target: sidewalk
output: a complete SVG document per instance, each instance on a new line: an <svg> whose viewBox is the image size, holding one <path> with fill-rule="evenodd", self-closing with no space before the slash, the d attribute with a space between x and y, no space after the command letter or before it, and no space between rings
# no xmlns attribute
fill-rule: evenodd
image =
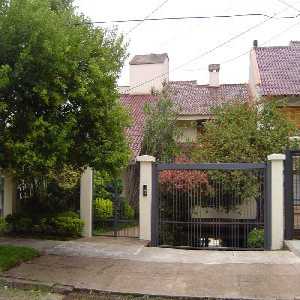
<svg viewBox="0 0 300 300"><path fill-rule="evenodd" d="M226 298L293 299L300 296L300 258L288 251L265 252L227 251L190 251L143 247L140 241L132 241L116 239L88 239L56 244L43 250L56 255L46 255L8 271L4 275L16 278L46 282L50 284L57 284L70 285L80 289L89 289L127 293L173 296ZM109 248L114 250L109 254Z"/></svg>

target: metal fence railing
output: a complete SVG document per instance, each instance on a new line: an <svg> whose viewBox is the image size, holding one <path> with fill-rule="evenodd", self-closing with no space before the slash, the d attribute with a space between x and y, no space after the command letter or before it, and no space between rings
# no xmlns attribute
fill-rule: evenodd
<svg viewBox="0 0 300 300"><path fill-rule="evenodd" d="M155 168L153 194L154 194L152 211L153 217L153 245L172 247L213 249L243 249L248 248L263 249L265 241L264 231L265 225L266 164L234 163L230 164L226 163L208 164L158 164Z"/></svg>

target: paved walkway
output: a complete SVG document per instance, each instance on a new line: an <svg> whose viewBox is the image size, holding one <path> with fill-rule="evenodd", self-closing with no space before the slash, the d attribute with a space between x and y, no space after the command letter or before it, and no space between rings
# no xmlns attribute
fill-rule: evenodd
<svg viewBox="0 0 300 300"><path fill-rule="evenodd" d="M243 251L193 251L144 247L143 243L137 240L97 238L65 242L57 242L45 241L43 246L41 240L36 244L46 255L23 264L5 273L5 275L17 278L69 285L79 288L118 292L157 295L200 297L233 298L293 299L300 296L300 258L288 251L265 252ZM5 243L35 245L35 240L7 240L1 239L0 243Z"/></svg>

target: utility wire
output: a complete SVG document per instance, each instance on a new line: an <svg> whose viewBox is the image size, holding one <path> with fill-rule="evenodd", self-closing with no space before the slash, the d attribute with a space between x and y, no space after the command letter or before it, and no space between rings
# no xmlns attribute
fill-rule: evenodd
<svg viewBox="0 0 300 300"><path fill-rule="evenodd" d="M278 37L295 27L299 25L300 25L300 22L299 22L287 27L287 28L272 36L267 40L263 41L265 42L260 43L261 47L265 45L274 39ZM231 62L236 60L245 55L249 54L249 50L247 50L239 55L232 58L226 60L220 63L221 64L223 65ZM300 12L300 10L288 3L283 0L276 0L279 2L299 12ZM200 70L204 70L204 68L200 69L195 69L192 71ZM191 71L190 69L189 71Z"/></svg>
<svg viewBox="0 0 300 300"><path fill-rule="evenodd" d="M246 17L264 17L269 18L272 16L264 13L246 13L244 14L223 15L201 16L184 16L172 17L152 18L148 17L141 19L125 19L121 20L101 21L94 21L88 22L86 23L93 24L100 24L117 23L121 23L140 22L130 30L127 34L131 32L139 26L144 22L149 21L168 21L189 20L206 19L225 18ZM299 13L295 15L277 17L276 19L294 19L299 17L300 15L300 11L298 10Z"/></svg>
<svg viewBox="0 0 300 300"><path fill-rule="evenodd" d="M300 12L300 10L294 6L287 2L283 0L276 0L279 2L290 8L291 8L297 11L298 12Z"/></svg>
<svg viewBox="0 0 300 300"><path fill-rule="evenodd" d="M209 50L205 51L198 56L195 57L172 69L170 72L171 73L199 59L207 55L224 46L228 44L234 40L251 31L259 27L272 19L277 15L283 11L279 11L281 12L274 13L274 14L263 21L258 23L239 33L219 44L213 48ZM123 92L127 93L137 88L146 84L162 77L168 74L169 73L165 72L158 75L153 78L146 81L140 83L135 86L128 89Z"/></svg>
<svg viewBox="0 0 300 300"><path fill-rule="evenodd" d="M259 44L262 46L266 45L267 43L280 36L290 30L294 27L300 25L300 22L298 22L294 24L290 26L289 26L282 31L272 36L267 40ZM249 54L249 50L246 51L238 55L219 63L222 65L229 63L236 60L245 55ZM206 70L207 67L201 67L203 68L187 69L183 71L192 72Z"/></svg>
<svg viewBox="0 0 300 300"><path fill-rule="evenodd" d="M128 35L129 34L137 28L144 22L150 19L150 17L166 4L169 0L164 0L161 4L149 13L144 19L137 20L134 22L140 22L134 26L126 33ZM121 23L119 22L112 22L115 23ZM97 23L99 22L94 22Z"/></svg>

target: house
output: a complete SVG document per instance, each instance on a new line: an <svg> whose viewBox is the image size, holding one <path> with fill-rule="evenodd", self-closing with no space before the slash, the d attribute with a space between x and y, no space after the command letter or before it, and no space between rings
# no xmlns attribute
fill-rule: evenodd
<svg viewBox="0 0 300 300"><path fill-rule="evenodd" d="M133 126L127 129L127 135L135 158L140 154L143 136L143 128L145 119L144 112L144 108L145 104L157 101L157 96L152 94L153 89L160 90L166 82L171 100L178 106L179 116L178 126L182 128L183 136L180 142L189 141L195 141L202 127L204 122L212 117L212 109L218 106L234 101L249 102L250 96L248 89L248 84L220 84L219 80L220 64L212 64L208 66L209 76L209 83L204 85L197 84L197 81L171 81L169 78L169 58L167 53L161 54L136 55L130 62L130 86L120 87L121 102L128 110L133 120Z"/></svg>
<svg viewBox="0 0 300 300"><path fill-rule="evenodd" d="M273 99L284 99L286 106L282 110L288 117L291 121L295 122L296 126L300 129L300 41L291 41L288 46L263 47L259 47L257 41L254 41L254 45L250 52L250 65L249 88L251 98L255 101L259 101L260 98Z"/></svg>

